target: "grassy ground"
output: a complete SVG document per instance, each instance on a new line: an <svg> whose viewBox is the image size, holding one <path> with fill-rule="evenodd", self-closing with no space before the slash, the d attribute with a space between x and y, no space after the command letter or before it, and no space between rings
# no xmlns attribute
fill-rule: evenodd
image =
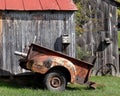
<svg viewBox="0 0 120 96"><path fill-rule="evenodd" d="M36 87L37 84L33 82L31 81L33 80L28 80L27 83L18 79L19 80L15 79L10 81L6 79L0 79L0 96L120 96L119 94L120 92L120 78L118 77L114 77L110 76L102 77L94 76L96 77L92 77L91 80L103 85L104 86L99 87L95 90L91 90L87 88L87 87L83 85L79 85L75 84L73 85L69 84L66 90L67 91L61 92L52 92L45 90L44 90L41 88Z"/></svg>

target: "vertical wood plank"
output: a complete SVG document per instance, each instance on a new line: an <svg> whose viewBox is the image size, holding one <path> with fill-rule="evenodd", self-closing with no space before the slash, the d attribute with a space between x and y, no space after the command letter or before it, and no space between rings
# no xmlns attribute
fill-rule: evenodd
<svg viewBox="0 0 120 96"><path fill-rule="evenodd" d="M50 49L55 50L55 42L57 41L58 37L59 39L57 43L57 50L62 52L62 47L61 36L65 33L69 34L71 37L71 43L68 47L67 50L67 54L70 56L76 56L73 54L75 54L73 50L75 50L75 39L74 32L75 34L74 23L74 19L73 21L74 16L72 16L73 12L68 13L64 12L55 12L53 13L49 11L47 12L31 12L33 13L27 12L21 12L13 11L15 12L9 11L11 12L5 12L4 15L3 28L2 33L3 31L2 37L3 35L2 42L3 58L0 58L3 63L1 66L2 69L6 71L7 72L2 73L2 75L19 74L19 73L28 72L20 68L18 60L21 58L19 57L14 55L14 51L18 50L16 51L28 52L24 50L33 42L35 36L37 36L37 41L35 42ZM66 21L65 19L66 17Z"/></svg>
<svg viewBox="0 0 120 96"><path fill-rule="evenodd" d="M2 68L3 66L3 57L2 44L2 25L3 27L2 23L3 25L2 20L2 12L0 12L0 76L3 72Z"/></svg>
<svg viewBox="0 0 120 96"><path fill-rule="evenodd" d="M117 20L116 10L116 6L114 6L110 3L112 2L107 2L103 0L90 0L88 6L90 7L87 7L89 11L95 8L95 12L93 17L91 16L90 20L84 25L83 25L85 30L87 30L86 33L85 31L81 37L81 38L83 42L80 44L83 50L84 49L86 51L90 51L91 53L91 55L95 55L97 58L96 63L94 67L94 73L93 71L94 75L96 72L100 67L101 66L106 64L107 63L111 63L116 66L117 70L117 74L119 74L120 67L118 55L118 43L117 30L116 26ZM111 42L111 44L105 44L105 37L106 38L110 38ZM96 24L94 24L95 22L91 19L96 19ZM99 46L101 50L102 49L104 50L99 51ZM101 44L102 41L104 44ZM83 1L84 3L84 0ZM93 18L94 17L96 18Z"/></svg>

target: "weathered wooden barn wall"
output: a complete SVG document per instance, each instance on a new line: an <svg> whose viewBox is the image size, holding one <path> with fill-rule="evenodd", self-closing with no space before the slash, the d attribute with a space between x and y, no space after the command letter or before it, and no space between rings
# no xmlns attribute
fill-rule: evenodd
<svg viewBox="0 0 120 96"><path fill-rule="evenodd" d="M91 55L89 56L96 56L97 58L94 68L94 73L92 74L95 74L98 69L105 64L110 63L114 64L116 66L117 70L117 76L119 73L119 67L120 69L119 62L118 43L117 30L117 26L116 28L117 22L117 16L116 11L117 9L113 2L110 2L110 0L88 0L90 1L87 6L87 7L91 13L90 15L90 19L84 26L84 31L85 31L81 36L80 34L79 39L82 41L77 43L82 47L82 49L87 51L90 52ZM110 38L111 44L106 44L105 41L106 38Z"/></svg>
<svg viewBox="0 0 120 96"><path fill-rule="evenodd" d="M25 70L24 70L19 67L19 63L18 61L20 57L14 55L14 51L18 51L25 52L28 47L34 40L34 39L36 35L36 39L35 43L39 44L48 48L62 52L66 52L66 54L70 56L75 57L75 30L74 25L75 27L74 18L74 12L72 11L65 11L61 12L55 11L47 11L43 12L43 11L38 12L33 11L29 12L15 11L2 11L0 15L0 35L1 39L0 44L0 66L1 72L0 70L0 75L5 75L16 74L25 72ZM64 51L63 48L61 37L64 34L68 34L70 37L70 43Z"/></svg>

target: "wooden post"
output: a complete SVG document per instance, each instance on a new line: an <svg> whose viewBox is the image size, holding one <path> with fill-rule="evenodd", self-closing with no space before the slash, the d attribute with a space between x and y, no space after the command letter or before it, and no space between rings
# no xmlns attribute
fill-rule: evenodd
<svg viewBox="0 0 120 96"><path fill-rule="evenodd" d="M1 50L2 52L1 48L2 50L2 12L0 12L0 55L2 55Z"/></svg>
<svg viewBox="0 0 120 96"><path fill-rule="evenodd" d="M0 38L2 34L2 12L0 12ZM1 43L1 37L0 39L0 45Z"/></svg>
<svg viewBox="0 0 120 96"><path fill-rule="evenodd" d="M2 12L0 12L0 68L4 67L3 66L2 64L3 62L2 58L3 56L2 43ZM1 69L0 71L1 75L3 72Z"/></svg>

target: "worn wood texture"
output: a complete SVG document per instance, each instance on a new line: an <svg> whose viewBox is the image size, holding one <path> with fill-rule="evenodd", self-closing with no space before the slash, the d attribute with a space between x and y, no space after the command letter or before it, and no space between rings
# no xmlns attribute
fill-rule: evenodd
<svg viewBox="0 0 120 96"><path fill-rule="evenodd" d="M82 40L81 44L78 45L81 45L82 43L82 49L87 51L91 53L92 56L96 56L97 58L94 68L94 70L93 74L95 74L98 69L102 66L108 63L111 63L115 65L117 69L117 75L119 75L119 67L120 69L119 60L118 43L117 26L117 17L116 10L117 10L116 6L113 5L110 0L88 0L91 1L88 6L88 11L89 9L92 13L94 10L94 14L90 14L90 18L89 22L87 22L84 26L84 28L85 32L81 35L79 37L80 40ZM106 44L105 41L106 38L110 38L111 42L111 44ZM115 75L114 73L113 75Z"/></svg>
<svg viewBox="0 0 120 96"><path fill-rule="evenodd" d="M20 74L21 73L26 72L26 71L20 68L19 63L18 61L20 57L14 55L14 51L16 51L27 52L28 48L29 45L33 42L35 37L36 37L35 43L39 44L45 47L58 51L62 52L66 52L66 54L70 56L75 57L75 29L74 16L74 12L68 12L70 11L64 12L53 11L39 12L35 12L9 11L3 11L2 14L3 14L1 19L0 17L0 36L2 39L0 45L0 49L2 49L2 54L0 54L0 69L4 71L0 74L1 75L2 75ZM63 34L67 34L71 37L70 38L71 43L63 50L63 47L61 37ZM1 13L0 16L1 18ZM2 32L2 36L1 35Z"/></svg>
<svg viewBox="0 0 120 96"><path fill-rule="evenodd" d="M0 73L4 74L3 73L3 70L1 68L4 66L2 64L3 58L2 45L2 12L0 10L0 58L1 56L0 60L1 64L0 65Z"/></svg>

